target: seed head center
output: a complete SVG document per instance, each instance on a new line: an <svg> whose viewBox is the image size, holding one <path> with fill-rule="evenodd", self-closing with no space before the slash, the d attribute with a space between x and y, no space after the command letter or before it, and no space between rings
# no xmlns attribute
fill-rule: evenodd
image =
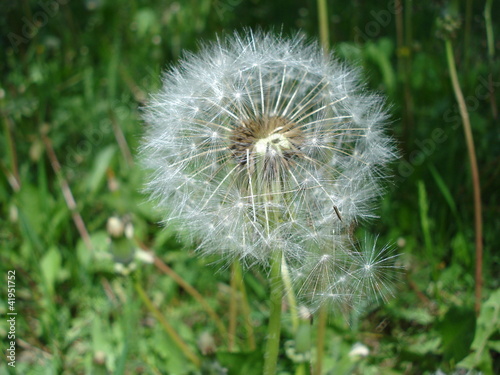
<svg viewBox="0 0 500 375"><path fill-rule="evenodd" d="M299 154L303 141L303 132L297 124L282 117L272 117L264 116L260 118L244 121L242 125L235 127L230 137L231 144L229 148L231 149L235 158L240 164L244 165L251 161L256 157L273 158L279 155L283 161L288 161L293 157Z"/></svg>
<svg viewBox="0 0 500 375"><path fill-rule="evenodd" d="M284 150L287 150L291 148L291 144L289 140L284 135L280 134L272 134L267 137L257 140L254 147L256 153L263 155L270 151L276 151L280 153Z"/></svg>

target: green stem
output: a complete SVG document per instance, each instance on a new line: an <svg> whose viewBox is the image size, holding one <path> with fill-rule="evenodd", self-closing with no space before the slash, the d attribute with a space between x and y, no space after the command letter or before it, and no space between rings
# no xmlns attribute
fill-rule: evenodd
<svg viewBox="0 0 500 375"><path fill-rule="evenodd" d="M498 116L498 111L496 103L493 83L492 76L493 78L494 56L494 50L495 52L494 43L495 45L494 38L491 13L493 0L487 0L484 11L484 15L486 27L486 31L488 52L488 56L490 72L489 79L489 91L490 101L493 118L496 119Z"/></svg>
<svg viewBox="0 0 500 375"><path fill-rule="evenodd" d="M330 43L329 40L328 13L326 0L318 0L318 15L320 27L320 39L326 55L328 51ZM322 366L322 362L324 342L324 329L326 325L326 308L322 306L320 309L320 321L318 325L318 340L317 361L315 371L316 374L321 374ZM322 325L321 323L323 318L325 321Z"/></svg>
<svg viewBox="0 0 500 375"><path fill-rule="evenodd" d="M21 187L21 183L19 171L18 166L18 159L15 146L14 139L12 132L15 126L11 119L5 115L4 117L5 131L5 136L9 153L10 162L12 174L12 179L9 179L11 185L15 191L19 191Z"/></svg>
<svg viewBox="0 0 500 375"><path fill-rule="evenodd" d="M295 334L299 326L299 320L298 313L297 304L294 291L292 286L292 282L290 276L290 275L286 261L283 256L282 265L282 276L285 294L287 298L290 312L292 327Z"/></svg>
<svg viewBox="0 0 500 375"><path fill-rule="evenodd" d="M316 364L314 374L317 375L321 375L322 371L322 367L324 354L325 340L325 336L327 321L328 314L327 307L323 304L320 308L319 313L317 331L317 353Z"/></svg>
<svg viewBox="0 0 500 375"><path fill-rule="evenodd" d="M230 284L230 293L229 316L229 320L228 343L228 351L230 352L234 350L235 339L236 335L237 308L237 304L238 292L237 293L238 285L235 261L232 265L231 279Z"/></svg>
<svg viewBox="0 0 500 375"><path fill-rule="evenodd" d="M465 67L469 68L470 53L471 47L470 42L471 38L472 8L473 0L466 0L465 19L465 25L464 42L465 52L464 57L465 63Z"/></svg>
<svg viewBox="0 0 500 375"><path fill-rule="evenodd" d="M483 238L482 231L482 214L481 197L479 173L478 168L474 143L469 116L461 88L459 82L453 54L452 45L450 39L446 39L445 43L446 49L446 54L453 88L459 107L459 111L462 119L468 152L471 170L473 187L474 207L475 237L476 252L475 279L475 310L478 315L481 305L482 283L483 244L482 239Z"/></svg>
<svg viewBox="0 0 500 375"><path fill-rule="evenodd" d="M248 301L245 285L244 283L242 270L241 265L239 261L235 261L234 266L235 277L237 281L237 286L241 294L242 303L241 304L241 308L244 319L245 328L247 333L247 341L248 349L251 351L255 350L256 346L253 327L251 318L250 313L250 307Z"/></svg>
<svg viewBox="0 0 500 375"><path fill-rule="evenodd" d="M320 41L326 55L328 53L330 44L329 39L328 15L327 5L326 0L318 0L317 4L318 6L318 16L320 36Z"/></svg>
<svg viewBox="0 0 500 375"><path fill-rule="evenodd" d="M488 55L489 59L493 59L494 55L494 38L491 13L493 0L487 0L486 3L484 11L484 15L486 27L487 43L488 51Z"/></svg>
<svg viewBox="0 0 500 375"><path fill-rule="evenodd" d="M404 103L403 110L403 131L404 147L409 147L409 142L412 138L412 134L414 126L413 119L413 102L410 83L411 74L411 54L412 36L411 32L412 8L412 0L405 0L403 5L402 0L396 0L394 9L396 20L397 52L397 64L398 74L403 84Z"/></svg>
<svg viewBox="0 0 500 375"><path fill-rule="evenodd" d="M201 365L201 360L194 354L168 321L164 317L158 309L154 305L138 282L133 284L140 298L143 302L147 308L156 318L173 341L182 352L198 369Z"/></svg>
<svg viewBox="0 0 500 375"><path fill-rule="evenodd" d="M264 375L275 375L276 372L279 350L281 323L282 298L283 294L283 286L281 278L282 252L281 250L276 250L271 259L270 280L270 316L268 328L268 334L265 354Z"/></svg>
<svg viewBox="0 0 500 375"><path fill-rule="evenodd" d="M307 375L308 373L307 363L305 362L299 364L295 372L295 375Z"/></svg>

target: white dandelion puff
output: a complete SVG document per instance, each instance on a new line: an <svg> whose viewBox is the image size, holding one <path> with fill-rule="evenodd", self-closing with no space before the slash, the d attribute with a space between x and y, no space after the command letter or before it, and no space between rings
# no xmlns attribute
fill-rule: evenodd
<svg viewBox="0 0 500 375"><path fill-rule="evenodd" d="M310 266L312 260L322 259L324 249L332 246L332 231L343 236L351 225L374 216L373 201L381 192L380 184L387 163L394 159L393 141L383 133L387 117L381 97L366 93L356 73L330 56L326 57L320 47L297 36L289 39L260 32L248 32L227 37L202 47L198 54L187 54L179 66L164 74L162 90L151 97L144 115L148 127L141 151L144 162L151 174L147 189L166 215L165 222L176 221L200 242L199 250L206 254L218 254L227 259L238 258L249 264L267 264L275 248L282 252L284 257L299 271ZM329 287L321 280L324 293L352 294L352 291L341 289L337 277L343 266L330 260L342 257L323 258L325 268L319 263L316 270L325 274ZM304 291L311 291L319 281L315 275L305 279ZM361 274L351 276L361 283ZM339 252L349 253L337 245Z"/></svg>
<svg viewBox="0 0 500 375"><path fill-rule="evenodd" d="M390 296L394 296L393 287L398 275L403 267L399 262L399 254L395 254L391 246L377 247L377 237L373 238L366 236L363 242L356 244L347 236L332 236L331 245L308 255L307 259L296 269L292 272L295 288L302 303L314 310L326 305L333 311L339 311L347 315L352 308L356 309L361 308L368 302L379 300L386 302Z"/></svg>
<svg viewBox="0 0 500 375"><path fill-rule="evenodd" d="M378 237L372 238L366 236L364 241L357 245L357 250L354 254L354 269L353 274L355 278L353 287L359 291L364 300L372 298L381 300L387 302L389 296L394 296L394 289L395 281L398 275L404 267L399 262L399 254L394 253L395 249L387 245L380 248L377 245Z"/></svg>

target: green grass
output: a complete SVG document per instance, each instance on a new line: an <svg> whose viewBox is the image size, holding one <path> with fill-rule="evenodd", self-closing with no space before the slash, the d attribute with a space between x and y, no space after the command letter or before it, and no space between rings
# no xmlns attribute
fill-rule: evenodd
<svg viewBox="0 0 500 375"><path fill-rule="evenodd" d="M0 271L4 281L0 290L0 335L4 354L7 347L7 270L16 270L16 369L0 361L0 372L15 374L220 374L224 366L232 374L259 374L269 312L266 270L252 269L243 275L257 349L251 352L242 309L238 310L235 350L228 353L227 338L203 305L156 265L136 258L140 248L150 250L197 291L228 328L231 299L230 270L196 256L187 233L178 233L175 227L162 228L157 224L161 217L141 192L145 177L135 158L143 127L139 112L149 93L159 89L161 72L180 58L182 50L196 50L199 40L214 40L219 32L260 25L289 34L300 28L309 36L318 38L316 2L180 1L102 1L68 2L48 14L35 0L4 3L0 18L0 151ZM462 125L449 78L443 42L435 38L436 20L446 10L437 5L413 4L411 22L404 16L405 46L397 50L395 16L385 4L374 2L364 5L328 3L331 50L362 68L370 87L386 93L392 106L391 131L398 139L403 158L393 166L394 177L379 210L380 219L368 225L386 242L396 243L406 268L394 298L385 305L368 305L349 316L349 326L343 317L331 314L325 335L324 374L431 374L440 369L450 374L459 364L491 374L500 372L500 316L499 275L500 133L494 114L499 101L500 63L492 39L498 44L500 8L494 8L487 24L483 19L483 3L473 3L470 36L460 29L454 44L459 78L471 118L481 180L484 230L483 308L477 319L474 313L474 230L472 186ZM179 348L138 293L137 284L201 363L202 371ZM285 345L295 345L290 314L284 311L279 370L290 375L298 365L284 351ZM110 236L105 223L114 215L134 227L134 238ZM354 359L347 355L357 341L371 349L367 357ZM404 59L405 68L397 70L398 57ZM465 4L456 10L465 18ZM39 21L36 35L29 30ZM388 23L376 21L387 15ZM62 169L54 168L55 157ZM496 90L490 97L488 85ZM468 46L459 44L466 37Z"/></svg>

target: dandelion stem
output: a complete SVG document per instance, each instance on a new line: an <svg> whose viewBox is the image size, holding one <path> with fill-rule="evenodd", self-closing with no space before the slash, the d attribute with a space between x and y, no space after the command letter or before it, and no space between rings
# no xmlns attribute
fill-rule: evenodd
<svg viewBox="0 0 500 375"><path fill-rule="evenodd" d="M281 278L282 256L282 250L276 250L271 259L270 280L270 318L268 328L268 333L265 357L264 370L263 375L275 375L276 371L279 348L281 324L282 297L283 293L283 286Z"/></svg>
<svg viewBox="0 0 500 375"><path fill-rule="evenodd" d="M326 305L322 305L319 310L318 324L317 329L317 353L316 364L314 374L317 375L321 375L322 371L322 365L324 354L325 339L325 335L328 313Z"/></svg>
<svg viewBox="0 0 500 375"><path fill-rule="evenodd" d="M328 15L327 4L326 0L318 0L317 5L318 3L318 13L320 32L320 40L325 54L328 54L329 48L329 38Z"/></svg>
<svg viewBox="0 0 500 375"><path fill-rule="evenodd" d="M482 214L481 197L479 173L478 168L472 131L468 112L461 88L459 82L453 54L452 44L449 38L445 40L446 53L453 89L458 103L464 129L470 164L471 169L473 186L474 206L475 236L476 254L475 277L475 307L476 313L479 313L481 304L482 282L483 242L482 244Z"/></svg>
<svg viewBox="0 0 500 375"><path fill-rule="evenodd" d="M286 261L283 257L282 264L282 276L284 288L290 310L290 313L293 330L295 334L299 325L299 319L298 315L297 304L294 291L293 290L292 283Z"/></svg>

